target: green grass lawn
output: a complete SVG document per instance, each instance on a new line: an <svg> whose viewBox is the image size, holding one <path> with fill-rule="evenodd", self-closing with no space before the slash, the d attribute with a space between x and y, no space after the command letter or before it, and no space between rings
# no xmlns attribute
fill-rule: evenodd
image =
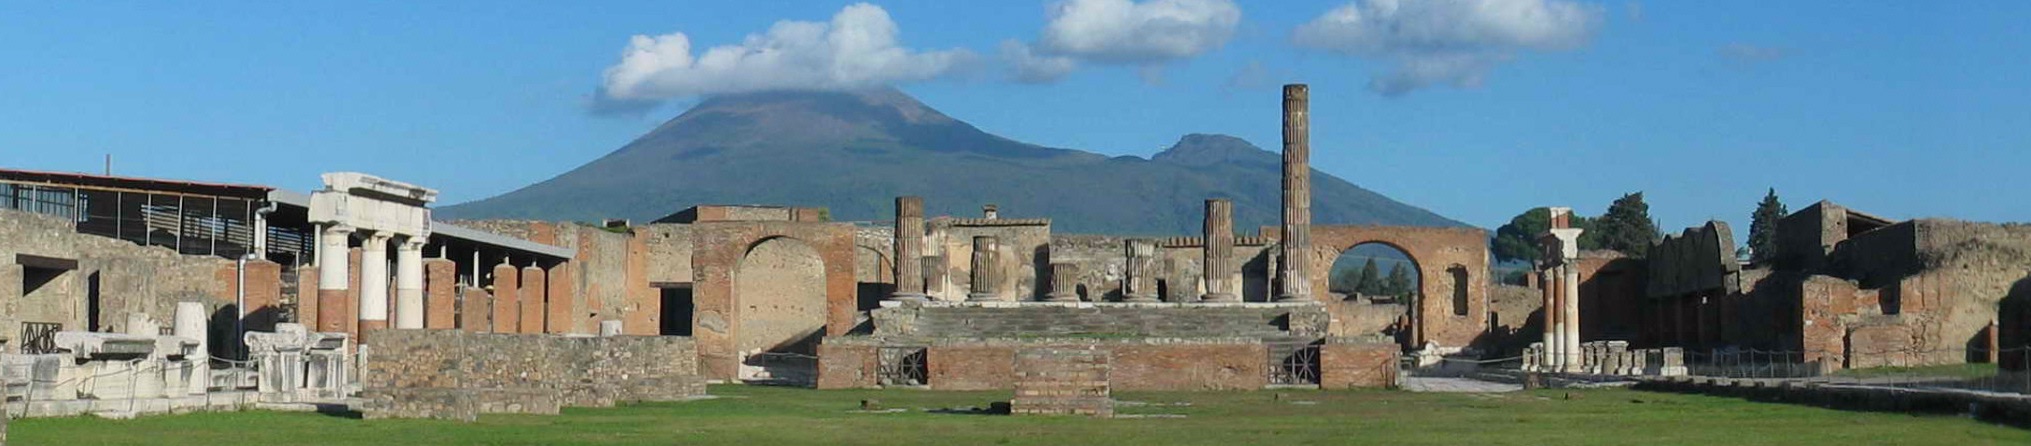
<svg viewBox="0 0 2031 446"><path fill-rule="evenodd" d="M1187 417L1102 419L928 413L919 409L980 406L1010 397L1008 392L830 391L740 386L714 386L711 391L721 399L683 403L644 404L604 409L567 409L562 416L483 416L477 424L416 420L364 420L308 413L247 412L160 416L121 421L84 418L18 420L10 427L12 445L357 445L390 446L417 444L482 445L863 444L867 445L1100 444L1110 445L1493 444L1647 444L1736 445L1863 444L2031 445L2031 432L1954 417L1850 412L1713 397L1611 390L1517 392L1497 395L1412 393L1389 391L1317 391L1165 393L1117 393L1117 400L1149 404L1121 406L1122 414L1179 414ZM855 413L861 399L878 399L884 407L914 409L904 413Z"/></svg>

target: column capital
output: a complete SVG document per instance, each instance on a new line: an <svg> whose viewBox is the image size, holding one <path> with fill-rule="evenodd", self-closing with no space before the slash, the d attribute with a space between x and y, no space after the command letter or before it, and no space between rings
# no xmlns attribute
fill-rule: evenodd
<svg viewBox="0 0 2031 446"><path fill-rule="evenodd" d="M355 227L341 223L324 223L321 230L328 234L350 234L359 231Z"/></svg>
<svg viewBox="0 0 2031 446"><path fill-rule="evenodd" d="M397 244L397 249L405 251L421 251L427 244L427 237L411 236L405 236L403 240Z"/></svg>

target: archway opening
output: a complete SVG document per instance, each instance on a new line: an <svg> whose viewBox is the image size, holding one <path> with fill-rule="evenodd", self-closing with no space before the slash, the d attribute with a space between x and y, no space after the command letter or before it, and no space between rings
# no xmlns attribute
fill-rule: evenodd
<svg viewBox="0 0 2031 446"><path fill-rule="evenodd" d="M825 328L827 303L823 260L815 249L798 240L778 237L765 240L755 245L739 263L735 271L735 337L737 350L742 358L741 379L795 379L782 374L803 368L804 359L816 354L816 345Z"/></svg>
<svg viewBox="0 0 2031 446"><path fill-rule="evenodd" d="M1413 348L1422 341L1417 334L1419 304L1423 299L1422 274L1416 260L1400 248L1381 242L1368 242L1356 245L1340 253L1329 270L1327 289L1333 299L1366 304L1362 316L1350 321L1361 331L1382 333L1394 337L1399 344Z"/></svg>

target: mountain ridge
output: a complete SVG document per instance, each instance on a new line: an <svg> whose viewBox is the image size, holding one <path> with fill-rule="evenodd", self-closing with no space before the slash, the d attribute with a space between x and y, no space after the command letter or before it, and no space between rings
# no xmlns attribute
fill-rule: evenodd
<svg viewBox="0 0 2031 446"><path fill-rule="evenodd" d="M938 111L897 90L888 88L856 92L771 92L711 97L605 156L544 181L497 196L438 209L443 218L518 218L556 220L653 219L696 204L762 204L827 207L837 220L886 220L892 217L893 196L924 195L929 215L976 215L981 204L996 203L1011 217L1050 217L1063 232L1153 235L1197 232L1204 198L1229 198L1236 202L1236 226L1249 233L1254 226L1274 224L1278 213L1281 156L1229 135L1187 134L1173 146L1146 159L1034 145L994 135ZM1466 226L1435 213L1390 199L1314 169L1314 213L1317 223Z"/></svg>

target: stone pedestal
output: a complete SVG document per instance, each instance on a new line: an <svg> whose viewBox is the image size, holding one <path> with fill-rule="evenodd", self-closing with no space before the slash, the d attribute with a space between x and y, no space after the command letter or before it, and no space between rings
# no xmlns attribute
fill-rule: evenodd
<svg viewBox="0 0 2031 446"><path fill-rule="evenodd" d="M1011 413L1017 415L1085 415L1097 417L1112 417L1113 411L1109 381L1110 355L1108 351L1089 348L1024 348L1016 352L1014 368L1015 378L1015 397L1011 403Z"/></svg>
<svg viewBox="0 0 2031 446"><path fill-rule="evenodd" d="M1279 277L1281 285L1277 299L1281 301L1299 301L1313 298L1310 280L1311 248L1309 241L1310 213L1308 86L1302 84L1284 85L1283 96L1283 141L1282 222L1280 242Z"/></svg>
<svg viewBox="0 0 2031 446"><path fill-rule="evenodd" d="M1232 217L1232 202L1224 199L1207 199L1205 203L1205 214L1203 224L1202 260L1204 281L1206 289L1200 300L1207 302L1239 302L1240 298L1235 286L1235 277L1238 273L1234 257L1234 237Z"/></svg>
<svg viewBox="0 0 2031 446"><path fill-rule="evenodd" d="M978 301L991 301L999 299L1000 292L999 288L1005 274L1001 271L998 240L995 236L974 236L973 241L969 300Z"/></svg>
<svg viewBox="0 0 2031 446"><path fill-rule="evenodd" d="M1130 239L1125 242L1126 257L1125 274L1123 285L1123 299L1128 302L1158 302L1159 298L1156 287L1156 246L1153 241L1144 239Z"/></svg>
<svg viewBox="0 0 2031 446"><path fill-rule="evenodd" d="M209 364L208 325L208 313L203 303L193 302L179 302L176 306L173 327L173 332L177 337L191 339L198 343L186 357L191 369L189 373L195 379L187 379L185 383L185 395L201 395L208 391L210 372Z"/></svg>
<svg viewBox="0 0 2031 446"><path fill-rule="evenodd" d="M1077 264L1065 262L1051 264L1050 278L1051 290L1047 296L1047 301L1056 302L1076 302L1081 300L1077 290L1079 279L1079 269Z"/></svg>

